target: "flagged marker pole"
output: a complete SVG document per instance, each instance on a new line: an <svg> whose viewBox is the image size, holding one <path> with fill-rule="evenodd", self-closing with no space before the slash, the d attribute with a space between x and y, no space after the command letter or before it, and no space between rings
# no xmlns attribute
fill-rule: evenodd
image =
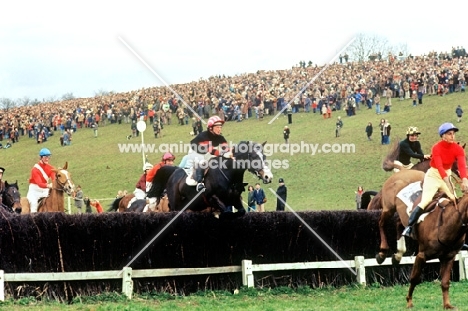
<svg viewBox="0 0 468 311"><path fill-rule="evenodd" d="M141 134L141 140L142 152L143 166L144 166L146 161L145 160L144 140L144 132L146 129L146 122L141 120L137 122L137 129Z"/></svg>

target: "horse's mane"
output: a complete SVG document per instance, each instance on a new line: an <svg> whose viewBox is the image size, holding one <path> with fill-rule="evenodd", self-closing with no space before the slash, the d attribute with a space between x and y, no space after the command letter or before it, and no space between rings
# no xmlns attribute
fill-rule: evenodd
<svg viewBox="0 0 468 311"><path fill-rule="evenodd" d="M382 166L382 168L386 171L392 171L394 168L394 159L395 161L398 157L400 149L399 142L399 140L395 140L392 147L390 151L387 155L383 161Z"/></svg>

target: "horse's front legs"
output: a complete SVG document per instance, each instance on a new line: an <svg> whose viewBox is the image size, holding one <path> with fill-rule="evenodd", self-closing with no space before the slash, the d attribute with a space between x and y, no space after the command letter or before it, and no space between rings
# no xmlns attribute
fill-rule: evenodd
<svg viewBox="0 0 468 311"><path fill-rule="evenodd" d="M407 301L407 308L412 308L413 306L412 298L415 287L421 282L421 278L420 278L422 270L426 262L425 256L424 253L419 252L415 259L410 278L410 285L406 299Z"/></svg>
<svg viewBox="0 0 468 311"><path fill-rule="evenodd" d="M443 303L444 309L457 309L451 305L450 302L449 296L450 278L450 274L453 266L454 258L450 259L440 259L440 266L441 282L441 286L443 299Z"/></svg>

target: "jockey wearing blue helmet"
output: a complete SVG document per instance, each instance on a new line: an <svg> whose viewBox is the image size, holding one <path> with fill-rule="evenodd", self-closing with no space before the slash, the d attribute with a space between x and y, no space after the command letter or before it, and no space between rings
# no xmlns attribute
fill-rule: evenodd
<svg viewBox="0 0 468 311"><path fill-rule="evenodd" d="M49 196L49 189L52 188L52 181L55 180L54 168L49 163L50 158L51 154L50 150L46 148L42 148L39 153L40 158L39 162L35 164L31 171L31 174L29 180L29 187L28 191L27 196L30 206L30 212L33 213L37 212L38 208L38 202L40 198Z"/></svg>
<svg viewBox="0 0 468 311"><path fill-rule="evenodd" d="M46 148L42 148L39 153L40 158L41 157L46 156L51 156L51 154L50 150Z"/></svg>
<svg viewBox="0 0 468 311"><path fill-rule="evenodd" d="M448 122L442 124L438 130L441 140L432 146L432 155L429 169L425 174L421 199L417 207L411 213L408 221L408 225L403 232L402 235L409 237L411 236L413 225L417 223L419 217L423 214L426 207L432 200L437 191L442 191L455 203L456 199L453 185L450 179L452 173L451 169L456 161L458 166L458 173L462 181L461 187L463 192L468 191L468 179L466 166L465 153L463 147L456 143L455 134L458 130L453 124ZM462 249L468 249L468 245L464 245Z"/></svg>

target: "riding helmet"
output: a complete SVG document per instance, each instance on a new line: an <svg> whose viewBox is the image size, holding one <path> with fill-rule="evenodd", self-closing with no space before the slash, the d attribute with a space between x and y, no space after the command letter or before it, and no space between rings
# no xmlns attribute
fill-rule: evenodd
<svg viewBox="0 0 468 311"><path fill-rule="evenodd" d="M278 180L279 183L284 183L284 182L283 178L279 178L279 182Z"/></svg>
<svg viewBox="0 0 468 311"><path fill-rule="evenodd" d="M443 123L439 128L439 135L441 136L447 132L453 130L455 132L459 131L460 130L451 123Z"/></svg>
<svg viewBox="0 0 468 311"><path fill-rule="evenodd" d="M50 156L51 154L50 150L46 148L42 148L39 153L39 156Z"/></svg>
<svg viewBox="0 0 468 311"><path fill-rule="evenodd" d="M4 173L5 172L5 168L1 167L0 168L0 173Z"/></svg>
<svg viewBox="0 0 468 311"><path fill-rule="evenodd" d="M175 159L175 157L172 153L168 152L167 152L163 155L162 160L165 161L170 160L174 161Z"/></svg>
<svg viewBox="0 0 468 311"><path fill-rule="evenodd" d="M224 121L218 116L213 116L209 118L207 123L207 127L210 128L216 125L223 125L224 123Z"/></svg>
<svg viewBox="0 0 468 311"><path fill-rule="evenodd" d="M409 135L417 134L418 135L422 133L420 132L419 132L418 128L414 126L409 126L411 127L408 127L406 134Z"/></svg>

